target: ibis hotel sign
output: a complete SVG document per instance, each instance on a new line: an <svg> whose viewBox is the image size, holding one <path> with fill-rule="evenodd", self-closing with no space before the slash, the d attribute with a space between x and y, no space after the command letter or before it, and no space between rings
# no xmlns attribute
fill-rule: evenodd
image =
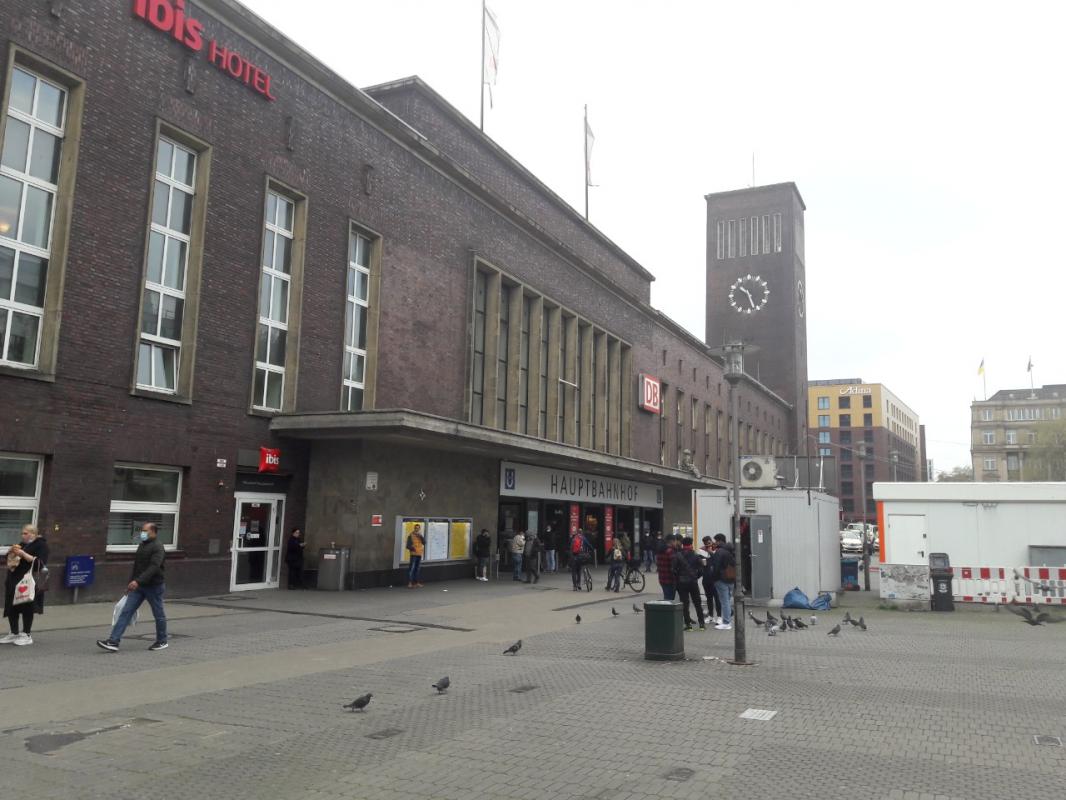
<svg viewBox="0 0 1066 800"><path fill-rule="evenodd" d="M540 467L505 461L501 463L500 496L553 500L570 503L588 503L655 508L663 508L662 486L584 473Z"/></svg>
<svg viewBox="0 0 1066 800"><path fill-rule="evenodd" d="M206 45L206 58L214 66L234 79L243 83L250 89L270 101L275 99L272 93L271 76L239 53L222 45L215 38L205 41L203 23L191 15L185 0L132 0L132 14L152 27L168 35L193 52L204 52Z"/></svg>

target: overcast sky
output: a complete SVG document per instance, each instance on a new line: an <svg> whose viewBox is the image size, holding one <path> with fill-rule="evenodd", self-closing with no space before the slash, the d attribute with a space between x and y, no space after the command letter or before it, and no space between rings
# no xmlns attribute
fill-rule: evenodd
<svg viewBox="0 0 1066 800"><path fill-rule="evenodd" d="M1026 364L1032 355L1035 383L1065 383L1063 260L1057 248L1064 200L1063 29L1066 7L1058 3L906 2L641 2L621 0L492 0L502 34L495 108L486 110L486 132L578 210L583 207L582 106L587 103L595 140L590 220L653 273L652 303L702 339L705 325L705 193L751 186L753 152L756 184L796 181L805 202L809 378L857 377L885 384L921 416L936 470L969 463L969 403L984 392L977 368L984 357L988 391L1029 386ZM478 116L481 0L352 0L243 0L247 5L359 87L417 73L476 123Z"/></svg>

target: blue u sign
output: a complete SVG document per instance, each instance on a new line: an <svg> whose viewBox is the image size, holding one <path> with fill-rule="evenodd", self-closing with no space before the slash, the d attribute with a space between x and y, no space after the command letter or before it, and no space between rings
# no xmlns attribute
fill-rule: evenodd
<svg viewBox="0 0 1066 800"><path fill-rule="evenodd" d="M89 554L82 556L70 556L66 558L64 574L64 585L69 588L91 585L94 581L95 565L95 558Z"/></svg>
<svg viewBox="0 0 1066 800"><path fill-rule="evenodd" d="M504 473L504 477L505 489L513 491L516 487L516 470L513 468L505 468Z"/></svg>

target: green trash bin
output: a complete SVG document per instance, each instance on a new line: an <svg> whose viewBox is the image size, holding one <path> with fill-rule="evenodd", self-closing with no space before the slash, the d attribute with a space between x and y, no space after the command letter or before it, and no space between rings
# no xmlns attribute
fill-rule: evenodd
<svg viewBox="0 0 1066 800"><path fill-rule="evenodd" d="M645 660L681 660L685 659L682 608L680 603L669 601L652 601L644 603L645 617Z"/></svg>

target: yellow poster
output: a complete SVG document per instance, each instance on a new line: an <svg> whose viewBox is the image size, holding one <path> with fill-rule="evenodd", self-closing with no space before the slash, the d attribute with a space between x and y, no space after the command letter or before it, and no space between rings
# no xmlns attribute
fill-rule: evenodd
<svg viewBox="0 0 1066 800"><path fill-rule="evenodd" d="M425 520L421 519L415 519L405 518L402 522L401 531L400 554L400 563L403 564L409 563L410 555L406 547L407 540L408 536L412 534L416 525L420 527L420 532L424 538L426 534Z"/></svg>
<svg viewBox="0 0 1066 800"><path fill-rule="evenodd" d="M450 528L450 540L449 559L466 559L470 557L470 548L471 522L460 520L452 520Z"/></svg>

